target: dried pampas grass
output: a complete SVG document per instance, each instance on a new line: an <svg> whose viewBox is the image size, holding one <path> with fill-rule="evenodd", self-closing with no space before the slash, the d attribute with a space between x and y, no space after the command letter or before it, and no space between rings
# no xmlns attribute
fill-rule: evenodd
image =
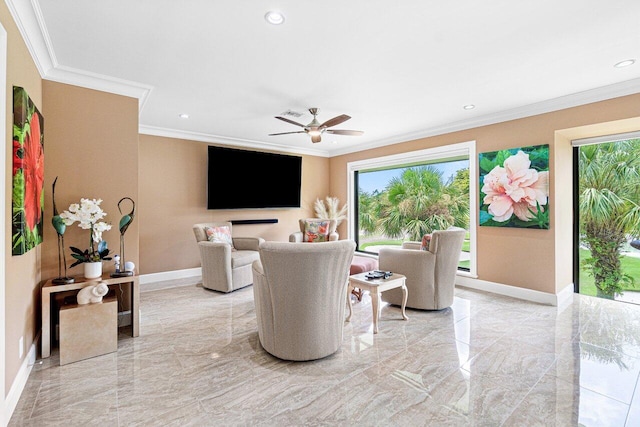
<svg viewBox="0 0 640 427"><path fill-rule="evenodd" d="M338 225L344 220L346 219L347 209L347 204L344 204L341 209L339 206L340 203L338 197L333 197L327 196L324 201L316 199L314 206L316 216L321 219L336 219Z"/></svg>

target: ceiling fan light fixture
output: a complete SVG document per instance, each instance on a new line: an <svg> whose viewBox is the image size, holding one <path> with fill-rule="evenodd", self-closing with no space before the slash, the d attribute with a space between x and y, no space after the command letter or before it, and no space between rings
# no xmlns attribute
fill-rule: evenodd
<svg viewBox="0 0 640 427"><path fill-rule="evenodd" d="M264 18L266 22L272 25L279 25L283 24L285 20L285 15L278 11L269 11L265 14Z"/></svg>
<svg viewBox="0 0 640 427"><path fill-rule="evenodd" d="M309 112L313 115L313 120L308 124L303 124L282 116L275 116L275 118L303 129L298 131L274 133L268 135L273 136L304 133L308 134L310 136L313 143L317 143L321 142L321 137L324 132L335 135L344 135L359 136L363 134L364 131L339 129L331 129L331 127L338 125L352 118L344 113L321 123L317 120L318 108L309 108Z"/></svg>

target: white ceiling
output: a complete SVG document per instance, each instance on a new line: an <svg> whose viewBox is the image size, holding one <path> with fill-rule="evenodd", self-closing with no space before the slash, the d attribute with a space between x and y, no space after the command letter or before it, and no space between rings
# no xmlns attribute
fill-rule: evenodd
<svg viewBox="0 0 640 427"><path fill-rule="evenodd" d="M390 1L378 0L324 1L286 0L255 1L243 0L6 0L44 78L140 98L140 133L307 154L331 156L640 92L640 0L526 0ZM334 128L363 130L364 136L323 136L322 143L312 144L308 135L267 136L271 133L301 130L273 117L289 110L305 114L292 120L305 124L311 121L310 106L320 108L320 122L344 113L353 118ZM287 19L280 27L267 24L263 17L268 10L280 10ZM614 68L614 63L632 58L637 62L628 68ZM463 110L465 104L475 104L474 110ZM178 117L182 112L191 115L187 120Z"/></svg>

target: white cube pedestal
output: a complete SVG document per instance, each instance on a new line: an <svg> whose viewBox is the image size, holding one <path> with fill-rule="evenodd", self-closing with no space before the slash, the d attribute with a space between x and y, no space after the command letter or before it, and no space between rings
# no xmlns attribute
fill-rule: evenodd
<svg viewBox="0 0 640 427"><path fill-rule="evenodd" d="M60 366L85 359L117 351L118 328L117 321L117 301L115 297L105 298L99 303L81 305L73 304L61 306L59 316L59 332Z"/></svg>

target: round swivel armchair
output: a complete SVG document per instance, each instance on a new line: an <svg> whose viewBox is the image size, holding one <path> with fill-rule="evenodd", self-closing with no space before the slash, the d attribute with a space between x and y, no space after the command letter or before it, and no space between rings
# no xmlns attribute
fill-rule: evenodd
<svg viewBox="0 0 640 427"><path fill-rule="evenodd" d="M355 249L355 242L347 240L320 243L262 242L259 247L260 261L253 261L253 287L259 338L262 347L269 353L281 359L296 361L305 361L318 359L331 355L339 349L342 343L345 315L347 284L349 269Z"/></svg>

